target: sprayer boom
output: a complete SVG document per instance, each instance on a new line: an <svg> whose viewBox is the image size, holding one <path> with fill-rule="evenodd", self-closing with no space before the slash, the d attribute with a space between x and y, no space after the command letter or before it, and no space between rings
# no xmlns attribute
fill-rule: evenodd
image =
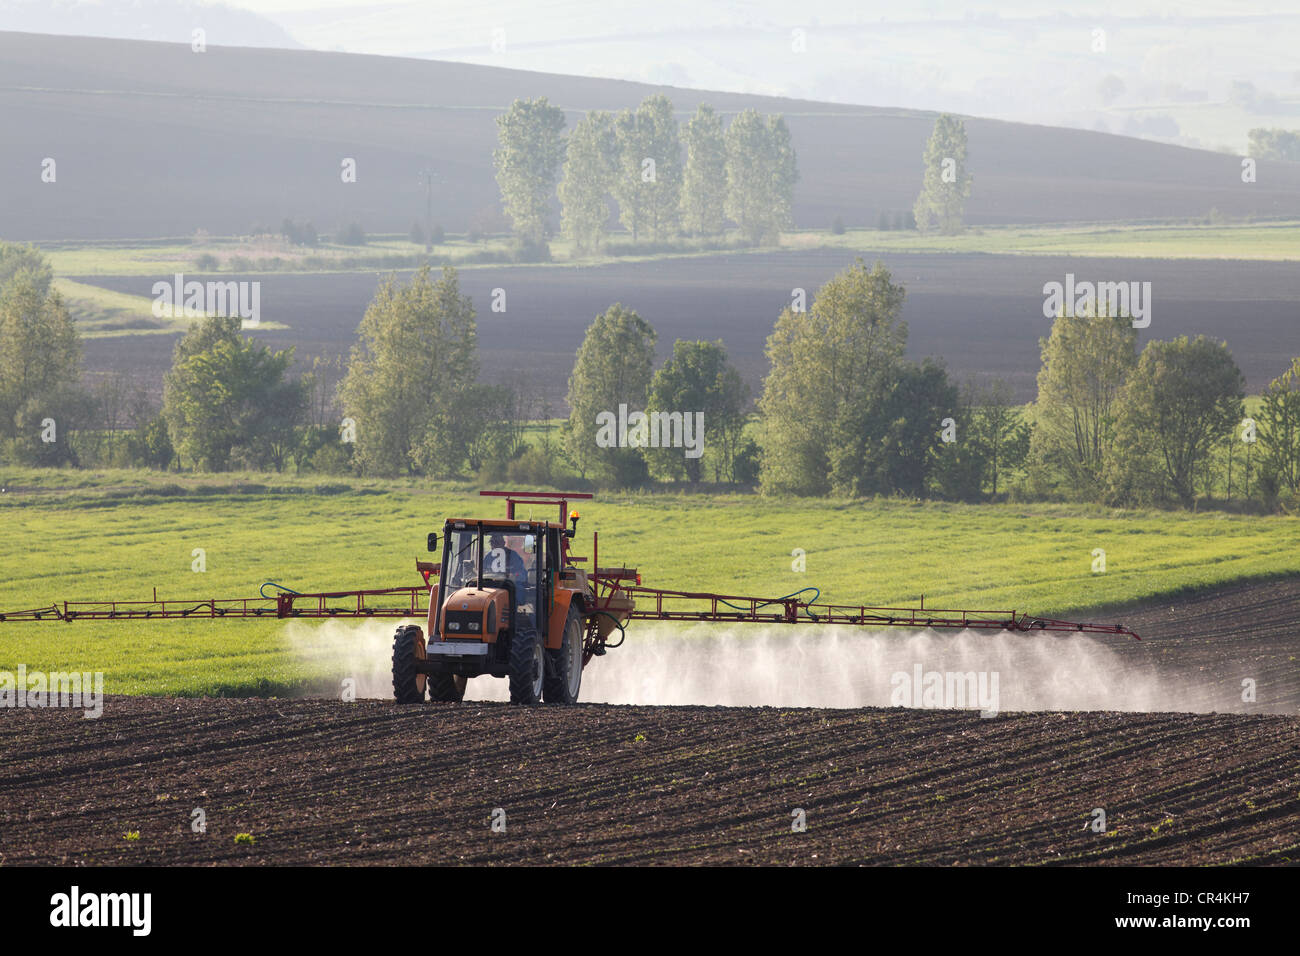
<svg viewBox="0 0 1300 956"><path fill-rule="evenodd" d="M483 496L505 499L506 519L448 519L443 528L443 562L416 561L425 584L405 587L301 593L270 581L262 586L259 597L161 600L139 601L64 602L43 607L0 614L0 622L103 620L359 618L427 619L428 629L409 639L412 674L425 674L427 661L436 659L462 677L476 668L534 667L531 661L518 664L505 660L517 617L529 615L524 625L544 652L571 654L570 671L620 644L630 620L735 623L831 624L849 626L1123 635L1141 639L1124 625L1083 623L1036 617L1015 611L926 608L923 596L916 607L821 604L815 586L774 598L644 587L635 568L598 565L599 537L593 532L591 558L574 555L571 544L580 518L569 502L591 498L591 494L571 493L484 491ZM531 510L555 506L557 521L532 519ZM438 548L438 535L428 534L429 551ZM481 645L492 644L500 637L502 643L485 654ZM618 644L606 643L618 630Z"/></svg>

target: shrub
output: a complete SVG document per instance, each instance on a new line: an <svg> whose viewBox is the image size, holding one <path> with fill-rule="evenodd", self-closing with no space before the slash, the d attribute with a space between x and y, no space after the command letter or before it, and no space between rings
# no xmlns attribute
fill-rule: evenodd
<svg viewBox="0 0 1300 956"><path fill-rule="evenodd" d="M315 451L307 460L305 464L305 470L311 472L332 475L344 475L353 472L351 446L336 442L324 445Z"/></svg>
<svg viewBox="0 0 1300 956"><path fill-rule="evenodd" d="M553 486L554 470L554 462L544 449L533 446L526 446L522 453L509 463L506 470L506 475L510 483L515 486Z"/></svg>
<svg viewBox="0 0 1300 956"><path fill-rule="evenodd" d="M753 485L757 483L759 478L761 449L752 437L746 437L737 452L734 461L734 470L736 483L744 485Z"/></svg>

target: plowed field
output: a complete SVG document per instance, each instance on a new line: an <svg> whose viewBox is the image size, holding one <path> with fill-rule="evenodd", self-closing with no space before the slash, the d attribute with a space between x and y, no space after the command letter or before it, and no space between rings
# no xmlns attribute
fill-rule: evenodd
<svg viewBox="0 0 1300 956"><path fill-rule="evenodd" d="M1213 675L1222 685L1211 700L1188 701L1188 710L1215 704L1239 713L1008 712L988 719L973 711L901 709L796 709L586 705L532 710L491 703L399 706L384 702L109 698L98 721L72 711L13 709L0 715L0 863L160 863L725 863L802 864L1283 863L1300 861L1300 719L1296 713L1299 585L1274 581L1125 615L1146 640L1124 646L1122 659L1136 667ZM1240 704L1240 673L1253 673L1268 704ZM1096 810L1105 810L1105 831L1095 832ZM199 810L206 832L194 832Z"/></svg>

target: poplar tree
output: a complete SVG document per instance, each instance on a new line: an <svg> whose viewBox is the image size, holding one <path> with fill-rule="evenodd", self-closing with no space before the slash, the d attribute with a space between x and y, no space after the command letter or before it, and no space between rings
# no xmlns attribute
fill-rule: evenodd
<svg viewBox="0 0 1300 956"><path fill-rule="evenodd" d="M517 99L506 112L497 117L499 145L494 154L495 169L505 214L511 219L516 236L528 242L541 242L545 239L547 215L554 192L564 150L562 134L565 123L563 111L549 104L545 96L537 99Z"/></svg>
<svg viewBox="0 0 1300 956"><path fill-rule="evenodd" d="M683 135L686 157L682 191L682 226L687 233L705 236L715 235L723 232L725 223L726 182L726 146L721 118L709 105L701 104L692 118L685 124Z"/></svg>
<svg viewBox="0 0 1300 956"><path fill-rule="evenodd" d="M567 399L571 411L565 438L569 456L584 477L592 470L603 480L622 486L642 483L647 475L645 462L639 449L627 447L600 447L597 443L597 416L604 412L618 416L620 403L628 406L628 412L645 410L657 336L653 328L634 311L616 302L594 320L577 352L575 364L569 380Z"/></svg>
<svg viewBox="0 0 1300 956"><path fill-rule="evenodd" d="M456 270L445 266L438 281L433 281L430 268L425 266L403 287L391 275L378 289L358 328L359 343L353 348L347 372L338 390L344 415L355 422L354 461L367 473L385 475L426 473L443 476L455 473L463 463L479 422L476 395L479 366L476 345L476 315L470 298L461 294Z"/></svg>
<svg viewBox="0 0 1300 956"><path fill-rule="evenodd" d="M564 177L559 186L562 230L580 251L597 251L606 235L610 211L607 198L619 166L612 115L606 112L594 111L587 114L574 128L568 139L564 169Z"/></svg>
<svg viewBox="0 0 1300 956"><path fill-rule="evenodd" d="M924 232L938 231L948 235L962 231L965 201L969 197L972 179L966 168L967 148L967 136L963 122L949 114L942 114L937 119L924 154L924 167L922 188L912 210L917 228Z"/></svg>

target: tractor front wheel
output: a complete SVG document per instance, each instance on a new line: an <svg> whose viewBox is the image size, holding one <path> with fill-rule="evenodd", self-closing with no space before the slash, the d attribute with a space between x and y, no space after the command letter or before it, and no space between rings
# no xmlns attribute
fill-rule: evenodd
<svg viewBox="0 0 1300 956"><path fill-rule="evenodd" d="M430 700L437 702L462 702L468 678L459 675L447 674L429 674L427 678L428 691Z"/></svg>
<svg viewBox="0 0 1300 956"><path fill-rule="evenodd" d="M427 680L425 675L417 671L415 661L425 658L425 643L422 630L419 626L410 625L397 628L393 644L392 671L394 694L397 703L406 704L422 703L425 698Z"/></svg>
<svg viewBox="0 0 1300 956"><path fill-rule="evenodd" d="M582 678L584 633L583 618L578 609L570 605L567 615L560 649L546 649L546 674L544 690L545 701L549 704L573 704L577 702Z"/></svg>
<svg viewBox="0 0 1300 956"><path fill-rule="evenodd" d="M545 647L532 621L517 620L514 634L511 640L509 670L510 699L512 703L531 705L537 705L542 699L545 665Z"/></svg>

